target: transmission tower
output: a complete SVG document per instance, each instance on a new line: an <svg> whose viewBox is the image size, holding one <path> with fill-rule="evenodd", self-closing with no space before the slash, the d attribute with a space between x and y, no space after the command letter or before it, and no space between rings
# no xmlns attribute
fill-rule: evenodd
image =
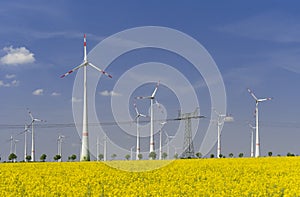
<svg viewBox="0 0 300 197"><path fill-rule="evenodd" d="M194 148L193 144L192 131L192 124L191 119L193 118L195 119L200 118L204 118L204 116L200 116L198 115L199 107L197 107L194 112L186 113L181 113L181 111L179 111L179 116L178 120L185 120L185 129L184 138L183 153L181 154L181 158L194 158L195 156Z"/></svg>

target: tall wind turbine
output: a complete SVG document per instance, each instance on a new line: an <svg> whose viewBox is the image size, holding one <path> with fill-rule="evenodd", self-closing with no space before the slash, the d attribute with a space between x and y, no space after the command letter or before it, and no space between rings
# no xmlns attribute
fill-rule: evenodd
<svg viewBox="0 0 300 197"><path fill-rule="evenodd" d="M136 116L135 118L137 126L136 125L137 129L137 131L136 138L137 136L136 149L136 160L139 160L140 148L140 138L139 125L139 121L140 117L146 117L146 115L140 113L137 108L136 104L134 102L134 107L136 112Z"/></svg>
<svg viewBox="0 0 300 197"><path fill-rule="evenodd" d="M256 131L256 142L255 157L259 157L260 155L260 150L259 133L259 120L258 116L259 117L258 105L261 101L262 102L269 100L272 100L272 98L266 98L258 99L252 91L249 88L247 89L248 91L255 100L256 104L255 112L256 118L256 127L255 125Z"/></svg>
<svg viewBox="0 0 300 197"><path fill-rule="evenodd" d="M157 83L155 88L151 96L139 97L135 97L138 99L150 99L150 149L149 153L154 152L154 123L153 110L153 106L156 93L159 85L159 80L158 83Z"/></svg>
<svg viewBox="0 0 300 197"><path fill-rule="evenodd" d="M253 125L249 123L249 127L251 128L251 148L250 152L251 150L250 155L252 158L254 155L254 146L253 145L254 141L252 140L254 140L253 136L253 132L255 128L256 127L252 126Z"/></svg>
<svg viewBox="0 0 300 197"><path fill-rule="evenodd" d="M27 109L30 116L32 120L30 124L30 125L32 129L31 128L32 136L32 141L31 146L32 144L31 151L31 161L35 161L35 142L34 127L34 123L37 122L43 122L43 120L38 119L33 117L33 116L30 110L28 109Z"/></svg>
<svg viewBox="0 0 300 197"><path fill-rule="evenodd" d="M112 78L112 76L104 71L100 69L93 64L89 62L88 61L87 57L86 42L86 34L84 34L84 56L83 63L76 67L71 70L60 77L62 78L68 75L82 67L83 67L84 71L83 78L84 83L83 98L83 119L82 138L82 146L81 150L80 161L89 161L90 159L89 147L88 130L88 113L87 94L87 66L89 66L97 70L110 78Z"/></svg>
<svg viewBox="0 0 300 197"><path fill-rule="evenodd" d="M215 110L214 110L218 117L217 122L217 158L220 158L221 152L221 128L220 128L224 123L225 122L231 122L233 121L233 117L231 116L225 115L227 114L222 114L218 112Z"/></svg>
<svg viewBox="0 0 300 197"><path fill-rule="evenodd" d="M160 133L160 137L159 152L159 160L162 160L162 133L163 129L161 128L159 132ZM161 123L162 127L168 122L161 122L160 125ZM168 138L168 135L167 136Z"/></svg>

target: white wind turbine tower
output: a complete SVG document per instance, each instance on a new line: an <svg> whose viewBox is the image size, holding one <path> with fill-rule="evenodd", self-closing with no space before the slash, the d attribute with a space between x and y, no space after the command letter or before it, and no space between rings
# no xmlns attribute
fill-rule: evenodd
<svg viewBox="0 0 300 197"><path fill-rule="evenodd" d="M232 116L229 116L225 114L222 114L218 112L215 110L214 110L218 117L217 122L217 158L220 158L221 152L221 128L220 128L224 123L225 122L232 122L234 120Z"/></svg>
<svg viewBox="0 0 300 197"><path fill-rule="evenodd" d="M253 132L255 128L256 127L252 126L249 122L249 126L251 129L251 149L250 156L253 157L254 155L254 144L253 146L254 143L253 139L254 141L253 134L254 136Z"/></svg>
<svg viewBox="0 0 300 197"><path fill-rule="evenodd" d="M134 106L136 113L136 118L135 116L137 130L136 137L137 137L136 148L136 160L139 160L140 148L140 138L139 125L139 121L140 117L146 117L146 115L140 113L137 108L136 104L134 102Z"/></svg>
<svg viewBox="0 0 300 197"><path fill-rule="evenodd" d="M149 153L154 152L154 122L153 111L153 107L155 96L156 93L159 85L159 80L151 96L139 97L135 97L138 99L150 99L150 149Z"/></svg>
<svg viewBox="0 0 300 197"><path fill-rule="evenodd" d="M258 116L259 117L258 105L261 101L262 102L269 100L272 100L272 98L266 98L258 99L252 91L249 88L247 89L248 91L255 100L256 104L255 112L256 120L256 127L255 125L256 131L256 142L255 157L259 157L260 155L260 150L259 133L259 120Z"/></svg>
<svg viewBox="0 0 300 197"><path fill-rule="evenodd" d="M61 78L62 78L68 75L82 67L83 67L84 71L83 76L84 85L83 96L83 117L82 140L82 145L81 150L80 161L89 161L90 159L89 145L88 130L88 113L87 94L87 66L89 66L97 70L103 74L111 78L112 78L112 76L104 71L100 69L93 64L89 62L88 61L87 57L86 42L86 34L84 34L84 56L83 63L73 69L61 76Z"/></svg>
<svg viewBox="0 0 300 197"><path fill-rule="evenodd" d="M32 113L30 113L32 112L28 110L30 109L27 109L30 116L32 120L30 125L32 129L31 131L32 135L32 141L31 146L32 144L31 151L31 161L35 161L35 142L34 127L34 123L37 122L42 122L44 121L33 117Z"/></svg>
<svg viewBox="0 0 300 197"><path fill-rule="evenodd" d="M19 134L19 135L24 133L24 160L26 163L27 151L27 133L30 133L29 127L31 126L26 124L25 123L25 127L24 130L20 133Z"/></svg>
<svg viewBox="0 0 300 197"><path fill-rule="evenodd" d="M165 131L167 130L163 130L167 137L166 141L167 139L167 149L168 159L170 159L170 139L174 138L176 136L169 136L167 132Z"/></svg>
<svg viewBox="0 0 300 197"><path fill-rule="evenodd" d="M160 132L160 137L159 152L159 160L162 160L162 131L163 131L161 127ZM161 122L160 125L161 123L162 127L168 122Z"/></svg>
<svg viewBox="0 0 300 197"><path fill-rule="evenodd" d="M61 156L61 158L57 161L60 162L62 161L62 147L63 138L65 138L65 136L60 134L59 135L57 139L58 149L58 153L57 154Z"/></svg>

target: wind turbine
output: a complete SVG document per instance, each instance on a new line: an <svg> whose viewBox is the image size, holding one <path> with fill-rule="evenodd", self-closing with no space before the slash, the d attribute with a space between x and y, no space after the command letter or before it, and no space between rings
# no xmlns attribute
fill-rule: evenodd
<svg viewBox="0 0 300 197"><path fill-rule="evenodd" d="M253 157L254 156L254 152L253 139L254 141L253 136L253 132L255 128L256 127L252 126L253 125L249 123L249 127L251 128L251 151L250 156Z"/></svg>
<svg viewBox="0 0 300 197"><path fill-rule="evenodd" d="M137 131L136 138L137 136L136 152L136 160L139 160L140 148L140 139L139 135L140 137L139 126L139 121L140 117L146 117L146 115L140 113L137 108L136 104L134 102L134 107L136 112L136 116L135 118L137 126Z"/></svg>
<svg viewBox="0 0 300 197"><path fill-rule="evenodd" d="M61 158L57 161L60 162L62 161L62 147L63 138L65 138L65 136L60 134L59 135L57 139L58 147L58 153L57 154L61 156Z"/></svg>
<svg viewBox="0 0 300 197"><path fill-rule="evenodd" d="M252 91L249 88L247 89L251 96L255 99L256 105L255 111L256 119L256 127L255 125L256 131L256 142L255 157L259 157L260 155L260 150L259 133L259 122L258 105L261 101L262 102L269 100L272 100L272 98L266 98L258 99Z"/></svg>
<svg viewBox="0 0 300 197"><path fill-rule="evenodd" d="M84 71L83 78L84 83L83 98L83 119L82 138L82 145L81 150L80 161L89 161L90 159L89 147L88 128L88 113L87 94L87 66L89 66L97 70L110 78L112 78L112 76L104 71L100 69L93 64L89 62L88 63L86 48L86 34L84 34L84 56L83 63L76 67L71 70L60 77L62 78L68 75L82 67L83 67Z"/></svg>
<svg viewBox="0 0 300 197"><path fill-rule="evenodd" d="M29 127L30 129L30 125L25 124L25 126L24 130L20 133L18 135L25 133L24 134L24 160L26 163L27 151L27 133L30 132Z"/></svg>
<svg viewBox="0 0 300 197"><path fill-rule="evenodd" d="M162 158L162 128L160 130L160 138L159 153L159 160L163 159ZM161 122L160 125L161 123L162 127L167 123L168 122Z"/></svg>
<svg viewBox="0 0 300 197"><path fill-rule="evenodd" d="M163 130L165 134L167 137L166 141L167 139L167 149L168 159L170 159L170 139L174 138L176 136L169 136L167 132L164 130Z"/></svg>
<svg viewBox="0 0 300 197"><path fill-rule="evenodd" d="M159 80L158 83L157 83L155 88L151 96L139 97L135 97L138 99L150 99L150 149L149 153L154 152L154 125L153 108L154 101L157 90L159 85Z"/></svg>
<svg viewBox="0 0 300 197"><path fill-rule="evenodd" d="M214 110L218 117L217 122L217 158L220 158L221 152L221 128L220 128L224 123L225 122L231 122L233 121L233 117L231 116L225 115L227 114L222 114L218 112L215 110Z"/></svg>
<svg viewBox="0 0 300 197"><path fill-rule="evenodd" d="M31 128L32 128L31 133L32 131L32 142L31 146L32 144L31 153L31 161L35 161L35 142L34 127L34 123L37 122L43 122L43 120L38 119L33 117L33 116L30 110L28 109L27 109L30 116L32 120L30 124Z"/></svg>

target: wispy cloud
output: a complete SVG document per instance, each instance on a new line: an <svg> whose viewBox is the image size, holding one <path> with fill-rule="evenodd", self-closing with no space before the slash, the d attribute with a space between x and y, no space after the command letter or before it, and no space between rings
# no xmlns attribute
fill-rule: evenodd
<svg viewBox="0 0 300 197"><path fill-rule="evenodd" d="M43 95L44 91L43 89L37 89L31 93L36 96L40 96Z"/></svg>
<svg viewBox="0 0 300 197"><path fill-rule="evenodd" d="M60 96L61 94L62 93L54 92L50 95L53 96Z"/></svg>
<svg viewBox="0 0 300 197"><path fill-rule="evenodd" d="M7 83L2 80L0 80L0 87L15 87L19 86L19 81L18 80L14 80L10 82Z"/></svg>
<svg viewBox="0 0 300 197"><path fill-rule="evenodd" d="M100 95L105 96L121 96L121 94L116 92L112 91L105 90L105 91L100 92Z"/></svg>
<svg viewBox="0 0 300 197"><path fill-rule="evenodd" d="M13 46L9 46L11 47L5 47L4 46L3 51L7 53L6 55L0 58L0 63L4 65L18 65L31 63L35 62L34 54L24 47L17 48L13 48Z"/></svg>
<svg viewBox="0 0 300 197"><path fill-rule="evenodd" d="M7 79L11 79L16 77L16 75L14 74L6 74L5 77Z"/></svg>
<svg viewBox="0 0 300 197"><path fill-rule="evenodd" d="M291 15L288 15L284 13L276 12L268 12L241 20L231 24L228 24L218 28L219 31L225 32L257 40L263 40L284 43L296 42L300 42L300 26L299 21L294 19Z"/></svg>

